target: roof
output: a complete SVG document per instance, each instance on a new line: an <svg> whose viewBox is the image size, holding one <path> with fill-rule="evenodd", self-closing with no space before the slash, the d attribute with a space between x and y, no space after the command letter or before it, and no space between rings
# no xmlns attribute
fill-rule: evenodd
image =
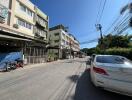
<svg viewBox="0 0 132 100"><path fill-rule="evenodd" d="M49 31L58 30L56 29L61 29L65 31L66 33L67 31L67 29L64 25L60 24L61 25L57 25L53 27L49 28Z"/></svg>

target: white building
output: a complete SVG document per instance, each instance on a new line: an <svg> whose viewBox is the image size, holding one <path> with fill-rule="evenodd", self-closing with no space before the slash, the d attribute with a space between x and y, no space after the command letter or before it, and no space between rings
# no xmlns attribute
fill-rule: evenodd
<svg viewBox="0 0 132 100"><path fill-rule="evenodd" d="M52 48L51 50L50 48L49 53L54 53L54 56L60 58L60 59L63 58L69 58L72 52L78 52L80 51L80 47L79 43L75 38L73 35L69 34L63 25L57 25L57 26L50 28L49 35L49 40L50 46L54 48L55 47L54 51ZM59 49L56 49L57 48Z"/></svg>

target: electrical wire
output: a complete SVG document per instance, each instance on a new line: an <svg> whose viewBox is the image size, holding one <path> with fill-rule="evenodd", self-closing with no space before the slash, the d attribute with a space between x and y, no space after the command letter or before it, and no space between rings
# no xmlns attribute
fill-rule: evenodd
<svg viewBox="0 0 132 100"><path fill-rule="evenodd" d="M105 0L103 6L100 16L98 20L98 22L99 24L102 18L105 7L107 0Z"/></svg>
<svg viewBox="0 0 132 100"><path fill-rule="evenodd" d="M90 41L85 41L80 43L81 45L86 44L93 43L94 42L98 42L98 37L97 39L89 40Z"/></svg>
<svg viewBox="0 0 132 100"><path fill-rule="evenodd" d="M101 7L102 3L103 0L101 0L100 4L99 5L99 9L97 13L96 22L95 21L96 25L98 22L98 18L100 14Z"/></svg>
<svg viewBox="0 0 132 100"><path fill-rule="evenodd" d="M104 33L105 34L107 34L110 29L116 24L119 19L120 19L121 15L117 16L117 17L113 22L107 29Z"/></svg>

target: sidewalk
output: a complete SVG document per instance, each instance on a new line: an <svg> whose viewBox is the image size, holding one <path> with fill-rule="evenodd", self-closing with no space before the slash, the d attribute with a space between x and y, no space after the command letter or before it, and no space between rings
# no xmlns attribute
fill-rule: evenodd
<svg viewBox="0 0 132 100"><path fill-rule="evenodd" d="M49 64L58 63L56 62L66 61L64 60L56 60L58 61L47 62L43 63L33 64L26 65L22 68L24 69L28 69L36 67L39 67L43 65L44 66L48 65Z"/></svg>

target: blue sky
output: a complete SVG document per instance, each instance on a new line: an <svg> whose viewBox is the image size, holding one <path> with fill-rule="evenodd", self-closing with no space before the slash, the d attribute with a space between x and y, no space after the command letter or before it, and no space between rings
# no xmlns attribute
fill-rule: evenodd
<svg viewBox="0 0 132 100"><path fill-rule="evenodd" d="M95 24L98 11L101 0L30 0L49 16L50 20L49 23L50 27L60 24L64 24L65 26L69 27L69 31L81 42L87 41L98 38L99 36L99 32L93 32L97 29L95 29ZM119 14L121 7L128 3L128 1L132 1L132 0L107 0L106 4L102 18L100 22L102 24L103 28L103 32L108 28L110 24L114 21ZM97 43L93 43L89 44L81 45L81 48L87 47L88 48L95 47Z"/></svg>

